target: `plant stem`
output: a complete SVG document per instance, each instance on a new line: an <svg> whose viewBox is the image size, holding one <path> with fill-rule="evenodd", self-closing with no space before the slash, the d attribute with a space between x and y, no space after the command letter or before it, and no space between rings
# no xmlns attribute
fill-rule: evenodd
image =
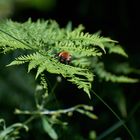
<svg viewBox="0 0 140 140"><path fill-rule="evenodd" d="M119 123L123 123L122 124L129 134L131 136L132 140L136 140L135 139L133 135L129 129L125 124L124 122L117 114L105 101L92 90L91 91L104 105L116 116L116 118L121 122Z"/></svg>
<svg viewBox="0 0 140 140"><path fill-rule="evenodd" d="M90 111L94 109L90 106L84 105L85 104L80 104L75 106L74 106L70 108L64 109L55 110L51 110L37 111L31 111L33 112L29 111L22 111L17 109L15 110L15 114L19 114L32 115L51 115L62 114L66 114L66 113L75 111L79 108L83 108L85 110L89 110Z"/></svg>
<svg viewBox="0 0 140 140"><path fill-rule="evenodd" d="M20 126L15 129L14 130L12 134L15 132L16 132L23 128L23 126L26 126L28 124L38 116L33 115L35 116L33 116L29 117L26 121L22 123L22 126Z"/></svg>

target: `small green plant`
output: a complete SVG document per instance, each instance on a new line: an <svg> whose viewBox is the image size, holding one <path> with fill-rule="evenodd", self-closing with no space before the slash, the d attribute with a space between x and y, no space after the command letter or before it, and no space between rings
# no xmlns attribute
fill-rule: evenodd
<svg viewBox="0 0 140 140"><path fill-rule="evenodd" d="M84 31L84 27L81 25L74 29L72 28L72 24L69 22L65 28L60 28L58 24L52 20L45 21L39 20L32 22L30 18L27 22L23 23L14 22L10 20L0 22L0 46L1 52L5 54L11 51L17 51L18 54L13 61L6 66L20 65L28 62L28 72L35 68L36 74L35 79L40 79L40 84L36 86L35 97L36 106L36 110L32 111L28 110L23 111L19 109L15 109L15 114L19 114L30 115L29 119L22 123L18 123L13 125L6 128L4 122L5 121L1 119L0 123L4 123L3 128L0 132L0 140L15 140L19 134L19 130L22 128L26 128L28 130L27 124L36 118L41 118L43 127L50 137L55 140L59 137L52 126L54 123L66 125L66 123L60 121L60 116L64 114L70 115L75 111L84 114L93 119L97 119L97 116L92 112L93 108L92 106L84 105L80 104L67 109L49 110L46 107L46 103L47 99L51 93L49 93L49 84L45 73L53 74L64 77L68 81L77 86L77 88L82 89L91 99L91 94L93 93L103 102L104 102L96 93L92 91L92 86L91 86L94 81L94 77L97 76L101 80L124 83L133 83L138 81L138 79L128 77L124 74L120 75L109 72L105 69L105 65L101 57L113 53L124 57L128 57L123 48L119 45L117 41L110 39L111 38L101 36L98 32L94 34L86 33ZM71 62L67 64L60 62L58 54L64 51L69 52L72 58ZM114 112L109 106L105 103L106 106L113 112ZM120 121L121 119L114 113ZM121 70L122 74L124 69ZM122 123L126 128L128 128Z"/></svg>

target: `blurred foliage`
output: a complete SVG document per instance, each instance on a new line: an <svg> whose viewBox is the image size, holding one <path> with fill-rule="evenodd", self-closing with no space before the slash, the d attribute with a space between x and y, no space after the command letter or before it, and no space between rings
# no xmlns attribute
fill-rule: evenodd
<svg viewBox="0 0 140 140"><path fill-rule="evenodd" d="M56 0L0 0L0 19L3 18L12 16L16 11L17 13L17 10L20 10L28 8L35 9L40 11L44 11L44 12L52 10L55 6L56 4Z"/></svg>
<svg viewBox="0 0 140 140"><path fill-rule="evenodd" d="M138 28L139 26L137 21L139 16L138 13L138 5L136 1L115 1L109 0L109 2L93 0L83 0L79 1L69 0L68 1L64 0L0 0L0 18L10 17L19 21L24 21L31 17L36 20L38 18L50 19L51 18L55 19L59 22L61 26L66 24L71 19L74 25L74 26L80 23L84 24L88 32L92 33L102 29L102 34L112 37L116 40L119 40L129 55L128 62L124 61L124 58L122 58L112 55L104 59L104 68L116 74L127 74L131 77L140 78L139 73L140 64L139 53L139 35ZM48 108L53 108L55 109L59 107L67 108L78 103L83 104L89 104L95 107L94 111L97 115L99 119L95 121L75 113L68 119L64 115L62 120L68 122L68 128L65 124L61 127L55 126L60 139L87 140L101 139L106 140L117 140L130 139L125 129L121 127L122 125L114 117L102 103L92 96L90 101L85 95L81 94L82 91L77 90L75 86L71 85L63 79L60 80L61 82L55 85L56 77L47 75L52 86L56 85L54 89L55 92L49 100L50 102ZM16 52L6 55L0 54L0 65L1 63L0 72L0 118L4 118L6 122L2 119L0 119L0 132L4 127L13 130L12 124L18 122L22 122L27 119L27 116L13 115L15 108L21 108L24 110L35 109L34 93L37 82L34 81L35 72L33 70L29 75L24 67L5 67L17 54ZM135 137L136 140L140 139L139 131L140 129L140 121L139 117L140 113L139 108L140 108L139 93L140 89L139 83L133 84L113 84L109 82L99 81L97 77L94 77L96 81L93 86L95 91L119 114L119 116L123 118ZM21 139L25 140L28 139L32 139L36 140L49 138L47 134L42 129L42 124L36 118L30 126L29 124L30 130L27 134L24 129L20 130L21 134ZM117 63L113 61L117 59ZM2 125L5 123L5 126Z"/></svg>
<svg viewBox="0 0 140 140"><path fill-rule="evenodd" d="M0 0L0 19L5 17L9 17L13 12L13 2L10 0Z"/></svg>

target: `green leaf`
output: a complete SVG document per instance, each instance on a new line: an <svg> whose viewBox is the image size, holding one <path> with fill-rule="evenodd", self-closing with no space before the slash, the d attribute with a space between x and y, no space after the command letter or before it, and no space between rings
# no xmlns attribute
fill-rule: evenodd
<svg viewBox="0 0 140 140"><path fill-rule="evenodd" d="M116 83L114 82L119 83L135 83L139 81L139 80L135 78L131 78L124 75L116 75L109 72L105 70L104 65L104 64L100 62L101 63L98 63L94 69L94 70L101 80L104 80L108 82L109 81L113 82Z"/></svg>
<svg viewBox="0 0 140 140"><path fill-rule="evenodd" d="M53 129L51 125L48 121L47 117L43 116L42 117L42 123L44 131L54 140L57 140L58 138L58 136L54 129Z"/></svg>
<svg viewBox="0 0 140 140"><path fill-rule="evenodd" d="M28 127L25 125L21 123L16 123L8 127L1 131L0 132L0 140L10 140L8 139L12 138L16 139L18 137L16 136L12 136L12 134L18 134L18 129L16 128L23 128L27 131L28 131Z"/></svg>
<svg viewBox="0 0 140 140"><path fill-rule="evenodd" d="M72 29L72 26L70 22L65 28L60 28L56 21L50 20L45 21L41 20L37 20L36 22L32 22L30 18L27 22L22 23L14 22L10 20L6 20L0 23L0 48L5 52L10 51L14 51L19 49L27 52L15 58L8 66L14 65L18 65L23 64L27 62L29 63L28 68L29 73L33 68L37 68L36 79L40 75L45 71L51 74L56 74L61 75L69 81L71 82L88 94L90 98L91 83L93 82L93 74L94 76L93 70L91 73L92 64L95 59L94 58L98 59L102 56L103 52L106 52L106 47L109 53L115 53L127 57L127 55L123 49L120 45L116 45L117 41L115 41L107 37L104 37L97 33L92 34L83 32L84 26L80 25L76 28ZM128 82L132 83L137 81L137 79L130 78L124 75L118 76L108 72L99 66L98 62L96 67L95 65L95 72L101 79L105 79L106 81L119 82ZM72 58L70 65L63 64L59 62L59 56L56 55L63 51L68 51Z"/></svg>
<svg viewBox="0 0 140 140"><path fill-rule="evenodd" d="M117 45L114 43L105 43L105 47L108 48L109 52L109 53L113 53L121 55L125 57L129 57L128 56L122 47L123 46L121 46L117 44Z"/></svg>
<svg viewBox="0 0 140 140"><path fill-rule="evenodd" d="M87 116L92 119L98 119L98 117L94 114L88 111L86 111L81 109L77 109L76 111Z"/></svg>

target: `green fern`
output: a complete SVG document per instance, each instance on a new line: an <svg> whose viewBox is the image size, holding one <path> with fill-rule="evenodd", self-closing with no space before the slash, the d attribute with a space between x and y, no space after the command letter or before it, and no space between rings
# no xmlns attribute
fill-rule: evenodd
<svg viewBox="0 0 140 140"><path fill-rule="evenodd" d="M8 66L21 64L29 62L28 69L29 73L33 68L37 68L36 79L42 72L46 71L50 73L57 74L61 75L69 81L78 86L76 87L83 89L88 95L90 97L91 82L93 81L94 72L92 69L91 64L93 59L91 58L96 58L101 57L103 53L105 54L106 47L109 51L109 53L114 53L122 55L127 56L123 49L118 45L116 45L117 42L109 38L103 37L96 33L94 34L84 33L83 31L84 27L81 25L76 28L77 29L72 30L72 27L70 23L64 28L60 28L56 22L52 20L45 21L37 20L36 22L32 22L30 18L27 22L23 23L19 23L8 20L4 21L0 23L0 49L5 53L19 49L25 51L26 51L26 56L24 53L16 58ZM68 51L72 56L72 61L70 65L67 65L59 62L58 58L55 55L62 51ZM126 78L128 79L123 80L122 76L119 81L114 79L118 79L117 76L113 76L104 72L100 67L95 67L95 73L99 74L101 78L105 78L105 75L109 76L108 80L109 79L114 82L118 82L122 81L126 82L128 81L132 82L132 79Z"/></svg>
<svg viewBox="0 0 140 140"><path fill-rule="evenodd" d="M129 57L128 56L124 50L121 46L117 44L117 45L114 43L106 43L105 46L108 50L110 54L111 53L115 53L121 55L125 57Z"/></svg>
<svg viewBox="0 0 140 140"><path fill-rule="evenodd" d="M101 62L97 64L95 68L95 71L97 75L98 75L100 79L107 81L109 81L119 83L133 83L138 82L138 79L132 78L122 75L116 75L106 71L104 67L104 64Z"/></svg>

